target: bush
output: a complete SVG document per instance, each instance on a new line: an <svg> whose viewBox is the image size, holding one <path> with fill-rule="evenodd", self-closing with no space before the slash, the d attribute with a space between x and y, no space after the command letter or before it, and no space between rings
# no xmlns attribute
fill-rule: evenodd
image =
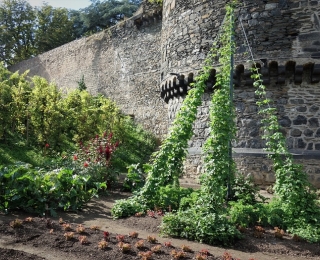
<svg viewBox="0 0 320 260"><path fill-rule="evenodd" d="M35 212L39 214L47 213L49 211L52 215L56 215L56 209L60 208L65 210L70 209L77 211L79 209L94 196L96 196L99 190L106 187L105 184L98 182L94 183L95 187L88 187L87 183L91 176L85 175L81 176L76 174L70 169L58 169L50 172L40 169L36 169L29 165L20 163L13 166L7 167L1 167L0 174L0 202L1 200L0 210L8 211L12 209L19 208L31 212Z"/></svg>
<svg viewBox="0 0 320 260"><path fill-rule="evenodd" d="M145 177L146 175L140 164L133 164L128 167L128 174L127 174L123 184L123 189L126 191L136 191L140 189L144 186L145 181ZM148 165L144 165L143 168L148 167Z"/></svg>
<svg viewBox="0 0 320 260"><path fill-rule="evenodd" d="M193 189L192 188L188 188L178 187L171 185L166 185L168 186L160 187L158 192L153 203L157 207L165 210L167 209L171 210L175 210L179 209L181 200L184 198L188 197L193 191Z"/></svg>
<svg viewBox="0 0 320 260"><path fill-rule="evenodd" d="M261 195L259 194L260 188L256 185L254 183L252 178L250 177L244 177L243 175L239 174L234 179L232 186L232 200L235 201L241 200L245 203L250 204L254 204L258 202L259 200L261 201L265 201L265 198Z"/></svg>
<svg viewBox="0 0 320 260"><path fill-rule="evenodd" d="M196 213L193 208L185 211L179 211L174 214L166 214L163 219L161 227L161 233L165 235L175 236L198 241L202 243L215 244L230 244L236 239L241 238L240 232L236 229L234 225L230 224L225 216L221 214L214 213L208 212L204 209L200 209Z"/></svg>
<svg viewBox="0 0 320 260"><path fill-rule="evenodd" d="M266 225L268 222L268 212L265 206L265 204L259 203L257 203L253 205L248 204L244 201L240 200L241 201L234 202L230 202L231 207L229 210L228 214L230 218L230 222L236 225L240 225L244 227L248 227L256 225Z"/></svg>

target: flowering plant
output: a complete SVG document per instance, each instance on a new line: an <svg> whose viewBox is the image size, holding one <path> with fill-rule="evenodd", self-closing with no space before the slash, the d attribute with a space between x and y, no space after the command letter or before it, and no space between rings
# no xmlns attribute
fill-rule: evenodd
<svg viewBox="0 0 320 260"><path fill-rule="evenodd" d="M106 132L101 136L97 135L85 144L81 142L79 144L79 149L76 154L73 155L73 160L76 170L81 174L89 174L91 177L91 182L99 182L103 181L107 182L114 181L115 176L111 170L110 172L111 161L112 155L119 145L119 141L112 142L113 133L107 134Z"/></svg>

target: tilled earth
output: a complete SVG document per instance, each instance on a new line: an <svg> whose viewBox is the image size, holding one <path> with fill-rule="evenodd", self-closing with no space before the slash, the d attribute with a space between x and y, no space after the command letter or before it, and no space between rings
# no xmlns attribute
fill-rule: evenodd
<svg viewBox="0 0 320 260"><path fill-rule="evenodd" d="M293 260L302 259L320 259L320 245L294 240L290 235L285 233L281 239L276 237L273 229L264 228L265 232L257 234L256 230L250 229L243 230L244 238L236 242L231 247L215 247L185 240L159 237L159 228L162 216L148 217L132 217L113 221L109 212L114 200L128 196L129 195L114 191L110 196L101 198L90 203L87 208L78 214L72 213L59 212L59 218L45 218L35 217L18 211L8 215L0 215L0 259L17 259L21 260L30 259L46 259L50 260L63 259L77 260L86 259L144 259L166 259L177 259L179 254L185 257L179 259L239 259L246 260L289 259ZM119 247L119 240L123 234L125 246ZM138 232L138 238L130 237L128 233ZM69 236L66 240L67 232L73 232L73 237ZM155 239L154 243L148 241L148 236ZM105 243L100 241L106 241L105 249L98 248ZM139 248L135 247L138 241L143 245ZM148 251L152 251L150 258L145 255ZM183 250L191 249L191 252L183 252ZM85 229L80 233L79 226ZM122 248L131 247L126 251ZM171 246L164 246L170 242ZM158 252L153 252L156 248L158 248ZM208 256L203 254L209 252ZM86 240L81 244L82 239ZM108 235L103 232L108 232Z"/></svg>

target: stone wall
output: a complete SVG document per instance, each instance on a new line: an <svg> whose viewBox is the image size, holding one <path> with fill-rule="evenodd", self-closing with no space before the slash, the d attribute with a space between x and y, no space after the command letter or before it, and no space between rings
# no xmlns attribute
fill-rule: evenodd
<svg viewBox="0 0 320 260"><path fill-rule="evenodd" d="M146 128L163 138L181 105L213 42L218 36L225 14L224 6L229 1L221 0L163 0L162 16L157 7L144 3L135 17L129 19L119 25L87 38L80 39L15 66L10 69L23 71L29 68L31 75L40 75L55 82L63 89L76 87L83 74L88 89L93 93L102 93L116 101L124 112L131 115ZM238 129L237 138L233 144L235 158L239 172L252 175L258 184L267 185L274 181L272 166L263 150L265 144L261 137L260 125L261 121L257 113L256 99L248 65L244 61L251 59L249 49L246 42L246 35L255 60L261 68L264 83L268 89L268 95L273 99L278 110L279 121L287 138L288 145L298 162L302 162L312 182L320 188L320 177L317 162L320 158L320 128L319 123L320 109L320 1L292 0L245 0L240 2L235 16L236 20L235 37L237 44L235 59L236 66L234 76L235 87L234 96ZM198 116L194 126L194 135L189 144L189 155L185 164L186 177L197 178L202 170L201 149L209 133L208 125L209 117L210 94L215 83L215 75L219 67L214 63L207 85L208 89L198 110Z"/></svg>
<svg viewBox="0 0 320 260"><path fill-rule="evenodd" d="M136 121L161 138L167 131L167 105L160 97L159 89L160 59L161 12L157 10L149 11L140 10L140 14L102 32L74 41L29 60L20 63L10 68L11 71L21 71L30 70L29 76L39 75L50 81L54 81L58 87L66 91L77 88L77 82L83 77L88 90L93 94L101 93L115 101L124 113L134 116Z"/></svg>

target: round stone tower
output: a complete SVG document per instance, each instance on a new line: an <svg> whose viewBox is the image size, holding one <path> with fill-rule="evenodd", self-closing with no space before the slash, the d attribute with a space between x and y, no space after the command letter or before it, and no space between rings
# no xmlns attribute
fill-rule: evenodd
<svg viewBox="0 0 320 260"><path fill-rule="evenodd" d="M239 171L253 175L258 184L267 185L274 181L274 177L271 164L263 151L265 144L261 138L260 127L260 119L257 113L256 98L249 68L250 64L245 62L250 59L250 54L246 39L247 38L255 60L260 64L264 82L267 87L269 96L273 99L278 110L279 121L287 138L288 146L296 158L298 163L303 163L314 185L320 187L320 172L317 168L317 162L320 158L320 127L319 123L320 111L320 1L277 0L273 1L255 0L245 0L240 3L236 11L235 36L236 46L234 79L235 85L234 101L237 114L237 125L238 129L237 138L233 144L235 156ZM206 56L223 22L225 14L225 4L229 1L217 0L164 0L161 41L161 96L168 105L168 113L169 123L173 120L194 78L201 67ZM186 163L186 174L196 178L201 173L201 148L208 135L210 89L215 81L215 69L212 73L207 84L208 89L203 98L203 105L199 107L197 120L194 125L194 135L189 144L189 156Z"/></svg>

